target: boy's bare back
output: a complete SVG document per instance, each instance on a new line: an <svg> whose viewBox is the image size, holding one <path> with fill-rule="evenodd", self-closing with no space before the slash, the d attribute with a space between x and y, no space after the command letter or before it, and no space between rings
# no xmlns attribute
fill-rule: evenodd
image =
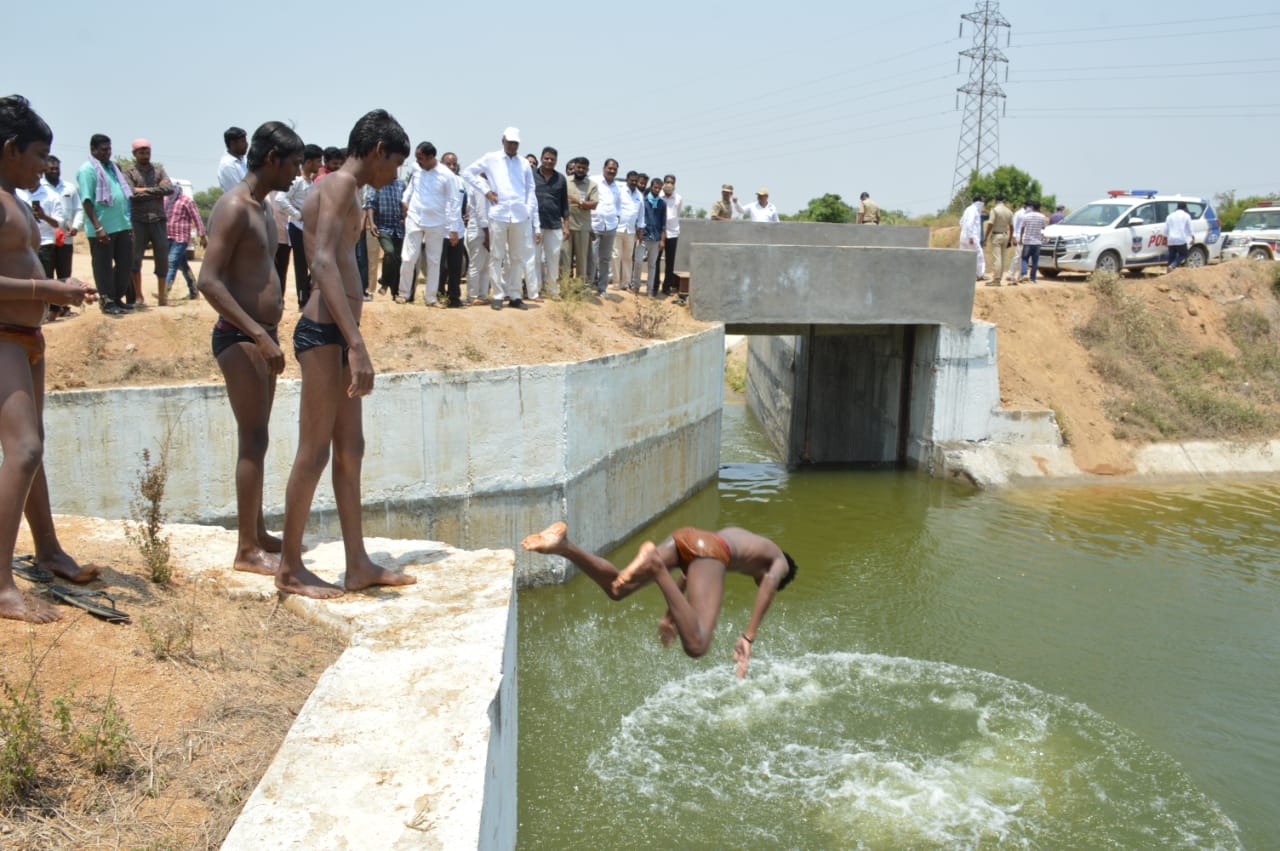
<svg viewBox="0 0 1280 851"><path fill-rule="evenodd" d="M312 278L318 280L336 274L352 317L358 325L363 307L363 292L355 257L355 244L362 234L360 206L358 202L356 180L345 168L326 175L314 185L303 205L304 238L311 264ZM316 286L303 312L308 318L320 323L338 322L331 307L323 297L318 297L322 287Z"/></svg>

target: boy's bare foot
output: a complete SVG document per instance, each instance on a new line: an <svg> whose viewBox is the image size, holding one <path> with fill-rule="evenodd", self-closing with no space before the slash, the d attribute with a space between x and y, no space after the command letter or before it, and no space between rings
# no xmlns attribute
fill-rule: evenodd
<svg viewBox="0 0 1280 851"><path fill-rule="evenodd" d="M247 551L243 550L237 552L233 565L233 570L269 576L275 576L281 562L279 556L260 547L256 547Z"/></svg>
<svg viewBox="0 0 1280 851"><path fill-rule="evenodd" d="M546 554L557 554L564 543L567 533L567 524L562 521L557 521L549 526L540 533L532 534L524 538L521 545L525 550L538 552Z"/></svg>
<svg viewBox="0 0 1280 851"><path fill-rule="evenodd" d="M37 564L62 578L74 583L83 584L95 580L99 575L99 568L91 566L81 566L68 554L62 551L44 558L37 557Z"/></svg>
<svg viewBox="0 0 1280 851"><path fill-rule="evenodd" d="M286 572L286 568L282 561L280 569L275 574L275 585L279 591L317 599L330 599L342 596L344 592L341 587L325 581L300 564Z"/></svg>
<svg viewBox="0 0 1280 851"><path fill-rule="evenodd" d="M44 624L58 620L61 616L55 607L46 601L20 591L15 586L0 593L0 618L22 621L37 624Z"/></svg>
<svg viewBox="0 0 1280 851"><path fill-rule="evenodd" d="M677 636L674 620L669 609L660 620L658 627L658 633L660 641L663 647L669 647Z"/></svg>
<svg viewBox="0 0 1280 851"><path fill-rule="evenodd" d="M636 556L633 560L613 581L612 588L615 593L619 593L630 587L634 588L653 578L657 571L666 568L657 554L657 548L650 540L642 543Z"/></svg>
<svg viewBox="0 0 1280 851"><path fill-rule="evenodd" d="M262 551L272 554L278 554L282 552L282 540L264 531L259 531L257 538L257 542Z"/></svg>
<svg viewBox="0 0 1280 851"><path fill-rule="evenodd" d="M416 577L393 571L378 565L366 557L347 567L344 583L345 590L356 591L376 585L389 586L404 586L414 584L418 581Z"/></svg>

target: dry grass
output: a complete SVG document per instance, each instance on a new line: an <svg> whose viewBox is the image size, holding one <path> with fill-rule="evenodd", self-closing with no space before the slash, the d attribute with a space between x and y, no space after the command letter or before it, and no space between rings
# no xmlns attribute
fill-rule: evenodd
<svg viewBox="0 0 1280 851"><path fill-rule="evenodd" d="M671 318L671 306L659 300L643 296L637 296L632 299L632 311L622 319L623 327L636 336L645 339L658 339L664 337L664 331Z"/></svg>
<svg viewBox="0 0 1280 851"><path fill-rule="evenodd" d="M1088 283L1098 298L1095 312L1076 332L1077 339L1089 350L1092 366L1102 378L1122 391L1109 405L1108 414L1116 424L1116 437L1131 440L1252 438L1269 433L1270 416L1266 407L1280 398L1280 372L1275 349L1280 342L1264 309L1242 302L1228 313L1228 330L1241 355L1236 356L1211 346L1203 346L1186 334L1170 316L1151 309L1129 287L1150 286L1141 280L1129 282L1108 273L1091 275ZM1199 293L1193 284L1178 287L1183 293ZM1273 297L1265 309L1276 310Z"/></svg>
<svg viewBox="0 0 1280 851"><path fill-rule="evenodd" d="M171 695L155 693L157 717L133 718L121 698L139 683L113 679L105 694L93 693L93 682L50 684L58 676L45 670L65 651L63 635L82 624L72 618L45 647L28 649L25 661L10 658L0 670L0 779L4 779L5 756L21 756L24 772L0 800L0 848L78 848L217 849L273 756L320 672L342 651L343 641L333 633L261 602L229 602L210 586L193 586L181 594L154 588L141 616L159 680L178 680L178 688L207 693L199 710L176 719Z"/></svg>

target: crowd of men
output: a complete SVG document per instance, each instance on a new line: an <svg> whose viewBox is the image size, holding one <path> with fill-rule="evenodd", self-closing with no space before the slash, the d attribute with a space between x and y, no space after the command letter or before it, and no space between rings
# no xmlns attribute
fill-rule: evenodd
<svg viewBox="0 0 1280 851"><path fill-rule="evenodd" d="M377 244L381 259L371 265L366 240L356 241L356 260L367 301L382 293L401 305L418 301L418 279L423 281L422 303L456 309L469 303L525 308L525 300L541 302L545 293L556 295L560 281L575 277L600 294L613 287L657 297L673 293L683 200L676 190L675 174L653 177L632 170L620 178L618 161L608 158L597 175L591 177L588 157L573 157L559 173L559 151L548 145L538 155L518 153L522 141L517 127L507 127L498 148L463 168L456 152L439 150L431 141L418 143L408 172L377 189L361 187L362 229ZM278 226L277 272L284 287L291 253L299 308L305 305L311 290L305 231L304 201L315 185L342 166L347 150L308 144L298 173L288 190L270 193L269 203ZM234 126L224 133L226 151L217 170L224 193L245 177L246 132Z"/></svg>
<svg viewBox="0 0 1280 851"><path fill-rule="evenodd" d="M654 175L632 170L622 174L617 160L607 158L594 176L587 156L574 157L558 172L559 152L552 146L520 156L520 130L507 127L499 148L462 168L457 154L425 141L418 144L406 175L377 190L361 187L362 229L370 238L356 241L356 262L368 301L380 293L402 304L418 301L418 280L432 283L422 288L423 304L456 309L469 303L520 308L557 293L561 280L575 279L598 294L613 289L657 297L680 294L675 273L684 203L674 174ZM189 300L199 297L187 257L195 241L207 246L206 226L193 200L152 158L152 143L141 137L131 143L132 164L122 170L113 159L112 139L99 133L90 138L90 155L70 182L62 180L60 162L52 156L38 189L18 192L31 206L41 231L40 257L49 276L70 277L74 238L82 230L89 241L95 283L103 313L120 316L148 303L141 276L145 253L153 252L157 304L166 305L176 277L183 275ZM300 169L287 189L270 193L267 203L277 229L276 269L282 287L286 287L291 257L299 310L311 294L311 274L305 242L304 201L315 184L342 166L347 149L307 144ZM757 190L755 202L742 206L728 183L709 212L712 220L780 221L767 189ZM235 125L225 130L217 177L221 192L227 193L247 175L248 133ZM879 225L879 209L864 191L856 222ZM380 255L371 271L370 242Z"/></svg>

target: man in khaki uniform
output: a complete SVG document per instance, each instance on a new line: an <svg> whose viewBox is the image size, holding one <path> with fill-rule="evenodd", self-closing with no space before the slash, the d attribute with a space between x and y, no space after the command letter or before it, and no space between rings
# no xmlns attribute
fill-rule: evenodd
<svg viewBox="0 0 1280 851"><path fill-rule="evenodd" d="M561 277L568 278L572 272L578 279L586 279L591 235L591 212L598 204L598 185L588 178L589 161L583 157L575 157L567 166L567 188L569 208L569 247L561 252Z"/></svg>
<svg viewBox="0 0 1280 851"><path fill-rule="evenodd" d="M732 184L722 184L722 198L713 203L710 212L710 219L717 221L728 221L733 219L733 194L734 190Z"/></svg>
<svg viewBox="0 0 1280 851"><path fill-rule="evenodd" d="M993 271L992 279L987 282L987 286L1000 286L1008 261L1008 250L1013 240L1013 212L1006 206L1004 196L996 196L996 203L990 214L987 224L988 228L988 242L992 250L991 264Z"/></svg>
<svg viewBox="0 0 1280 851"><path fill-rule="evenodd" d="M860 204L855 223L861 224L880 225L880 209L876 203L872 201L867 191L860 194Z"/></svg>

